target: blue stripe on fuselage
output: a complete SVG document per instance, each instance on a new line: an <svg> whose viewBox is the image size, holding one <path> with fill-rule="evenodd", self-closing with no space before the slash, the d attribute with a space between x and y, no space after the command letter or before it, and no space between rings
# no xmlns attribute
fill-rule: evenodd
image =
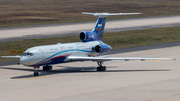
<svg viewBox="0 0 180 101"><path fill-rule="evenodd" d="M78 51L82 51L82 52L92 52L92 51L87 51L87 50L78 50L78 49L65 50L65 51L62 51L55 54L43 60L32 65L31 66L40 66L40 65L45 65L45 63L47 63L48 61L51 60L52 58L55 58L55 56L59 55L60 54L65 52L76 51L78 52ZM65 58L61 60L64 60L67 56L61 57L61 58ZM50 64L57 64L53 62L53 63L50 63ZM57 63L61 63L59 61ZM56 58L59 59L59 58ZM59 56L58 57L59 57ZM46 61L46 62L45 62ZM62 61L63 62L63 61Z"/></svg>

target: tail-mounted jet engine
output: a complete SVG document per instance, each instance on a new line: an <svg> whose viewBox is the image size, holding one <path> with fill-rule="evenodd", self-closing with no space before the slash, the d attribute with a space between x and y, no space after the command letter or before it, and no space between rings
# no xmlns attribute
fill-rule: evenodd
<svg viewBox="0 0 180 101"><path fill-rule="evenodd" d="M109 45L105 44L99 44L101 45L97 45L94 47L94 51L98 53L104 53L108 52L112 49Z"/></svg>
<svg viewBox="0 0 180 101"><path fill-rule="evenodd" d="M91 31L82 31L79 35L79 37L82 42L93 41L94 41L96 37L96 33Z"/></svg>

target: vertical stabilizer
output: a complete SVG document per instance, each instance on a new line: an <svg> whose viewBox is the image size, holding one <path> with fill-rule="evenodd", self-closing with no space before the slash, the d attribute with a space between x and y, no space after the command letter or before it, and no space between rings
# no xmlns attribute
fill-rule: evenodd
<svg viewBox="0 0 180 101"><path fill-rule="evenodd" d="M104 18L98 18L95 26L93 30L91 30L97 34L95 39L98 40L102 40L103 35L106 21L106 17Z"/></svg>
<svg viewBox="0 0 180 101"><path fill-rule="evenodd" d="M82 12L82 14L93 15L97 17L98 17L96 24L93 30L92 29L92 33L93 33L97 34L93 36L95 36L95 39L92 39L88 41L97 40L102 40L103 35L106 21L106 17L116 15L127 15L140 14L144 14L142 13L88 13Z"/></svg>

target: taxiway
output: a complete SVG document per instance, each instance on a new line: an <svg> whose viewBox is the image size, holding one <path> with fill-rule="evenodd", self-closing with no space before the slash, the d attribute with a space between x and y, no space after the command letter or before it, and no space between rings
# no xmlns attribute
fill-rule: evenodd
<svg viewBox="0 0 180 101"><path fill-rule="evenodd" d="M101 72L97 72L95 68L98 65L94 62L78 62L63 64L54 65L53 71L42 71L42 69L39 70L41 76L37 77L33 76L34 69L32 68L19 65L0 66L0 97L2 101L34 101L32 100L41 101L115 101L113 100L122 101L180 101L180 71L179 64L180 60L178 59L180 56L180 43L174 43L170 44L166 44L133 48L129 48L135 51L120 52L125 50L116 50L120 53L116 52L109 55L119 57L159 57L178 58L174 61L110 61L103 64L107 66L107 71Z"/></svg>

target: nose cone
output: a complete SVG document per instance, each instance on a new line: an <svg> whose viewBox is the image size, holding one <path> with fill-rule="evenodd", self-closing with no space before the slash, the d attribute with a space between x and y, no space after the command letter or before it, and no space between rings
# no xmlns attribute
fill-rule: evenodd
<svg viewBox="0 0 180 101"><path fill-rule="evenodd" d="M28 58L26 57L21 57L20 59L20 63L23 65L28 66L29 64Z"/></svg>

